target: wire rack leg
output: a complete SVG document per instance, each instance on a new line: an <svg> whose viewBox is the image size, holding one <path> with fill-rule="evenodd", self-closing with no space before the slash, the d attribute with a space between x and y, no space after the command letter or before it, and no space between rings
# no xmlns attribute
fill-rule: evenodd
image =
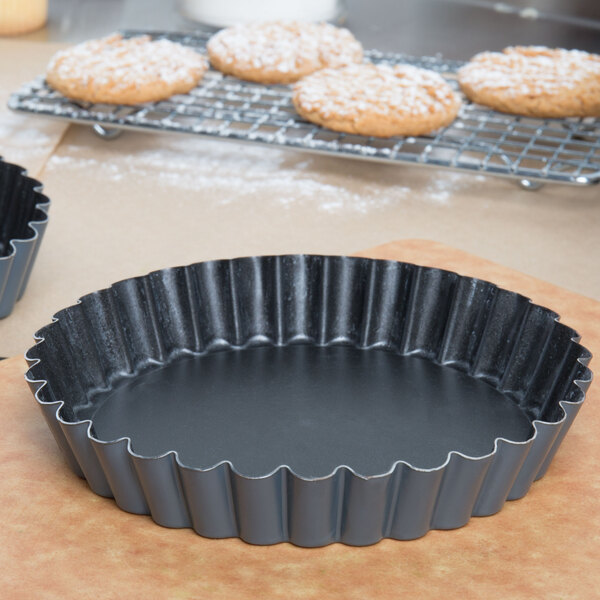
<svg viewBox="0 0 600 600"><path fill-rule="evenodd" d="M528 191L536 191L540 189L543 185L541 182L528 179L521 179L519 182L520 187Z"/></svg>
<svg viewBox="0 0 600 600"><path fill-rule="evenodd" d="M93 129L94 133L103 139L108 140L116 139L118 137L122 134L123 130L118 128L111 128L105 127L97 123L93 125Z"/></svg>

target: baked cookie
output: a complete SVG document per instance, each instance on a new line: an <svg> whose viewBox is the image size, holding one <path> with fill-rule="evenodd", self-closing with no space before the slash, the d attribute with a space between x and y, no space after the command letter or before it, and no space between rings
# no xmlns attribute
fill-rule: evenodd
<svg viewBox="0 0 600 600"><path fill-rule="evenodd" d="M455 119L461 104L459 97L442 77L435 72L406 65L390 66L386 65L362 64L336 69L324 69L308 76L296 83L293 90L293 103L299 114L307 120L333 130L370 136L388 137L400 135L418 135L425 134L449 124Z"/></svg>
<svg viewBox="0 0 600 600"><path fill-rule="evenodd" d="M59 52L52 57L47 70L46 80L49 85L65 96L77 100L105 103L134 104L165 99L175 94L186 93L197 85L208 67L206 59L193 50L167 40L152 41L147 35L126 39L117 34L101 39L88 41Z"/></svg>
<svg viewBox="0 0 600 600"><path fill-rule="evenodd" d="M220 31L209 40L207 47L210 60L214 67L223 73L247 80L270 84L274 83L285 84L294 82L306 75L325 67L338 67L362 61L363 53L361 45L348 30L336 27L325 23L283 22L267 22L263 23L234 26Z"/></svg>
<svg viewBox="0 0 600 600"><path fill-rule="evenodd" d="M485 52L478 54L468 63L458 71L458 79L462 89L470 100L502 112L535 117L569 117L600 116L600 56L576 50L553 49L536 46L507 47L501 52Z"/></svg>

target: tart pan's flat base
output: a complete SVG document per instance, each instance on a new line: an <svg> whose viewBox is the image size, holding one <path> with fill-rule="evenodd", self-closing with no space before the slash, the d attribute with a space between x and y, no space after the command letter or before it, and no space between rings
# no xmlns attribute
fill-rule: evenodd
<svg viewBox="0 0 600 600"><path fill-rule="evenodd" d="M532 433L531 421L513 401L484 382L452 368L417 357L403 356L380 349L359 349L348 346L293 345L281 347L255 347L180 358L170 363L118 381L111 390L95 394L90 405L77 411L79 418L93 418L95 437L107 441L130 436L134 452L151 457L176 449L183 465L206 468L228 459L239 472L253 477L266 475L284 464L303 477L323 477L345 464L363 476L385 474L398 459L420 468L439 468L452 450L471 456L483 456L493 451L496 437L524 442Z"/></svg>

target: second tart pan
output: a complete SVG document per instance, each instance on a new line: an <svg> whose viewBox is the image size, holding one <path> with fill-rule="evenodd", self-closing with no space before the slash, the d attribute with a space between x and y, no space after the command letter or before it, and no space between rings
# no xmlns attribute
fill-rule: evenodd
<svg viewBox="0 0 600 600"><path fill-rule="evenodd" d="M29 177L21 166L4 162L0 157L0 318L7 317L12 311L16 302L22 297L28 282L48 221L49 199L41 193L42 187L41 183Z"/></svg>

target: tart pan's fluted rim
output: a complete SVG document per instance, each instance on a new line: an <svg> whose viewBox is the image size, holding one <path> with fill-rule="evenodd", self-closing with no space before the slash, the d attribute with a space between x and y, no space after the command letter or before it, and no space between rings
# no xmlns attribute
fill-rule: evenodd
<svg viewBox="0 0 600 600"><path fill-rule="evenodd" d="M22 228L19 233L9 234L7 242L8 252L0 257L0 319L8 316L12 311L16 302L21 298L24 292L48 222L48 210L51 202L42 192L43 187L40 182L28 176L26 170L17 165L3 161L0 156L0 171L15 170L19 185L13 185L11 189L2 191L8 199L7 206L7 213L18 209L17 204L25 204L27 210L31 215L26 224L26 235L22 235ZM0 214L0 219L8 218L8 214Z"/></svg>
<svg viewBox="0 0 600 600"><path fill-rule="evenodd" d="M288 541L303 546L319 546L338 541L354 545L368 545L386 537L408 540L425 534L430 528L444 529L462 526L473 516L489 515L499 511L506 499L522 498L534 480L542 477L581 405L592 377L587 365L592 355L579 342L578 333L559 322L556 313L534 304L527 298L483 281L443 270L375 259L303 256L257 257L217 261L164 270L121 282L79 300L78 304L57 313L51 324L36 333L37 344L25 354L31 367L25 376L57 441L73 470L85 479L99 495L115 497L118 505L126 511L151 515L157 523L172 527L192 527L205 537L239 537L251 543L266 544ZM281 294L281 273L288 261L288 268L318 269L325 289L340 275L341 288L354 285L348 273L359 271L371 279L362 286L369 299L362 307L362 314L373 308L376 294L374 280L396 270L411 278L407 297L414 306L420 279L424 280L426 293L428 277L453 281L453 295L441 302L450 306L443 334L452 329L451 320L459 321L459 289L462 284L473 297L475 288L485 290L486 302L494 308L500 296L526 307L524 315L534 310L548 332L536 369L536 374L555 336L564 346L565 358L554 358L560 375L555 375L551 393L559 382L563 393L553 408L544 400L546 418L531 418L533 434L524 442L498 437L490 454L472 457L457 451L450 451L442 465L424 470L399 459L384 473L366 477L346 465L339 465L326 476L311 478L300 476L285 464L257 478L242 474L226 459L206 469L184 465L175 450L156 456L137 455L128 436L108 441L95 438L92 420L70 420L62 414L63 399L49 399L48 381L39 352L53 328L74 327L73 311L94 300L94 294L112 298L121 293L128 297L134 289L151 295L150 305L157 302L150 279L171 285L180 275L189 286L191 270L208 272L216 288L221 281L214 273L248 269L241 277L265 268L280 274L274 293ZM252 335L240 344L240 314L236 315L230 341L215 339L203 351L283 342L267 335ZM318 345L353 342L335 335L324 323ZM352 319L342 290L336 317ZM147 316L157 337L161 326L155 309ZM523 318L514 346L525 336L527 319ZM487 323L477 325L481 333L496 327ZM370 344L366 333L361 347L377 347L377 343ZM568 381L558 381L566 368L569 372ZM486 316L492 323L494 314L488 305Z"/></svg>

